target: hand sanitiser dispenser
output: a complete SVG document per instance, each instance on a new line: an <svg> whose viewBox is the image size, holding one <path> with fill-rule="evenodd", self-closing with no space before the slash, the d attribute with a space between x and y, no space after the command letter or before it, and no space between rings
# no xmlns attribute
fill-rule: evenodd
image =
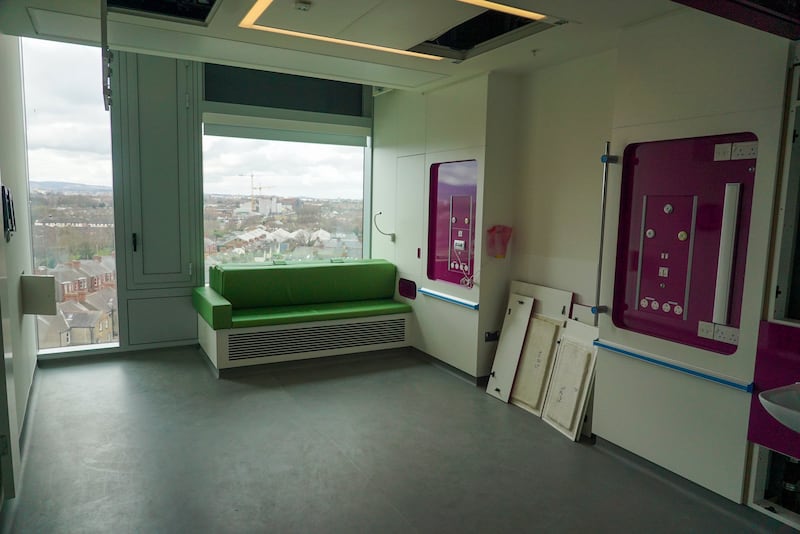
<svg viewBox="0 0 800 534"><path fill-rule="evenodd" d="M612 318L617 327L725 354L733 354L737 346L750 218L758 145L756 136L750 132L724 135L631 144L626 147L623 158L620 214Z"/></svg>

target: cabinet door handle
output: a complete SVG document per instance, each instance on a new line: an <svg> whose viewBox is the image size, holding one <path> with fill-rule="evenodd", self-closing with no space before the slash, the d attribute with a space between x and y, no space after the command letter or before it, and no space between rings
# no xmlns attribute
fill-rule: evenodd
<svg viewBox="0 0 800 534"><path fill-rule="evenodd" d="M133 251L136 252L137 250L137 235L138 234L134 233L132 235L132 243Z"/></svg>

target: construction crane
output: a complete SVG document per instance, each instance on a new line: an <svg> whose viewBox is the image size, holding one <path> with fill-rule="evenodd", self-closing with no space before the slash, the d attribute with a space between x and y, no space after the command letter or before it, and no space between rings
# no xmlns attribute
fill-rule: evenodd
<svg viewBox="0 0 800 534"><path fill-rule="evenodd" d="M251 180L250 194L251 204L251 212L255 213L258 211L257 208L256 196L255 192L257 189L260 197L262 189L269 189L274 186L264 186L260 185L256 186L254 180L255 174L251 172L249 175ZM248 176L245 174L241 174L238 176Z"/></svg>

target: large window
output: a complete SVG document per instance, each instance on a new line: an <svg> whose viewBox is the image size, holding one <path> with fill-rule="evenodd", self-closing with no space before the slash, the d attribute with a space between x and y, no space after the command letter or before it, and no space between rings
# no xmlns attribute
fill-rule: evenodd
<svg viewBox="0 0 800 534"><path fill-rule="evenodd" d="M57 287L57 316L38 316L39 350L119 342L114 239L110 119L103 106L101 95L100 48L36 40L22 39L24 74L26 119L34 265L37 274L55 275Z"/></svg>
<svg viewBox="0 0 800 534"><path fill-rule="evenodd" d="M204 197L204 245L207 275L209 266L219 263L322 260L336 258L361 258L363 253L363 204L365 147L359 146L223 137L206 134L203 143Z"/></svg>

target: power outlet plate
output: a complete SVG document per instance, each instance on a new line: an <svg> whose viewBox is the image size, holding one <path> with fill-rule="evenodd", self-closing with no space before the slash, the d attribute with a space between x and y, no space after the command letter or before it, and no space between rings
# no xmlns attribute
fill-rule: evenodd
<svg viewBox="0 0 800 534"><path fill-rule="evenodd" d="M734 327L718 324L714 324L714 340L725 343L738 346L739 338L739 329Z"/></svg>
<svg viewBox="0 0 800 534"><path fill-rule="evenodd" d="M715 339L715 327L714 323L702 321L698 321L698 331L697 333L698 337L709 339Z"/></svg>
<svg viewBox="0 0 800 534"><path fill-rule="evenodd" d="M758 141L747 142L733 143L730 160L756 159L758 151Z"/></svg>

